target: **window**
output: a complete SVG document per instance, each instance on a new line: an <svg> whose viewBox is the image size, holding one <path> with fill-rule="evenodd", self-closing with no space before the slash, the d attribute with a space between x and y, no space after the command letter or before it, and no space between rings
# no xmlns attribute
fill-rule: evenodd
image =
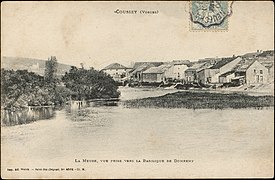
<svg viewBox="0 0 275 180"><path fill-rule="evenodd" d="M263 70L260 70L260 74L263 74Z"/></svg>
<svg viewBox="0 0 275 180"><path fill-rule="evenodd" d="M254 71L255 74L257 72L255 68Z"/></svg>
<svg viewBox="0 0 275 180"><path fill-rule="evenodd" d="M256 82L259 82L259 75L256 75Z"/></svg>
<svg viewBox="0 0 275 180"><path fill-rule="evenodd" d="M263 76L260 76L260 82L263 82Z"/></svg>

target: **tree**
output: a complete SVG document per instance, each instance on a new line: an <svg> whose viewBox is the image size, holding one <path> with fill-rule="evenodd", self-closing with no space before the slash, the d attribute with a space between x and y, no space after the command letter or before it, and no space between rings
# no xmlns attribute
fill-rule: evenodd
<svg viewBox="0 0 275 180"><path fill-rule="evenodd" d="M43 76L38 75L32 72L28 72L27 70L16 70L18 71L1 69L1 105L8 108L13 107L21 107L34 104L41 105L49 104L53 96L49 94L48 90L44 87L45 85Z"/></svg>
<svg viewBox="0 0 275 180"><path fill-rule="evenodd" d="M120 93L118 91L118 87L112 77L103 72L95 70L92 67L88 70L81 68L77 68L73 66L72 66L69 72L65 74L62 78L62 80L67 88L71 90L74 94L72 98L76 100L90 99L101 98L115 98L119 97Z"/></svg>
<svg viewBox="0 0 275 180"><path fill-rule="evenodd" d="M46 60L45 67L45 75L44 75L46 83L50 84L51 85L55 85L57 81L57 75L56 77L57 69L58 65L57 60L55 56L51 56L50 59L49 57L47 62Z"/></svg>
<svg viewBox="0 0 275 180"><path fill-rule="evenodd" d="M47 59L49 60L45 62L45 73L44 77L45 81L45 86L51 98L51 100L55 102L58 101L59 104L61 102L60 97L59 95L57 99L56 99L59 89L56 89L57 85L59 81L59 79L57 77L57 71L58 65L57 60L55 56L51 56L51 57ZM66 97L62 98L65 99L65 98Z"/></svg>
<svg viewBox="0 0 275 180"><path fill-rule="evenodd" d="M44 77L39 75L32 72L28 72L27 70L16 70L18 71L1 69L1 106L5 108L22 108L30 105L34 106L53 105L53 103L58 104L62 104L67 101L68 101L72 93L70 90L63 86L59 86L54 82L47 82Z"/></svg>

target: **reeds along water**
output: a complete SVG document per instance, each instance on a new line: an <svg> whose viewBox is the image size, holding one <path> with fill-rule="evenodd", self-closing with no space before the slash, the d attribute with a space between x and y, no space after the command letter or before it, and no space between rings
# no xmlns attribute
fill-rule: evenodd
<svg viewBox="0 0 275 180"><path fill-rule="evenodd" d="M68 110L71 112L77 111L78 110L82 108L88 107L105 106L118 106L118 101L114 100L114 101L109 100L105 100L89 101L89 102L82 100L84 101L70 101L69 105L70 105Z"/></svg>
<svg viewBox="0 0 275 180"><path fill-rule="evenodd" d="M70 111L74 111L87 106L87 105L86 101L70 101Z"/></svg>
<svg viewBox="0 0 275 180"><path fill-rule="evenodd" d="M10 126L14 125L25 124L38 120L45 119L49 119L53 117L54 116L54 112L53 107L28 107L28 108L21 110L12 111L10 110L1 110L1 125L4 126Z"/></svg>

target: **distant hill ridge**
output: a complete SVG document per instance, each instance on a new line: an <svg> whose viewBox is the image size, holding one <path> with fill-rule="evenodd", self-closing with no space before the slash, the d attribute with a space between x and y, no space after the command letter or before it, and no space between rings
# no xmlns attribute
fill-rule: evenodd
<svg viewBox="0 0 275 180"><path fill-rule="evenodd" d="M40 59L30 58L16 57L12 57L2 56L1 59L1 68L7 69L22 70L27 70L33 72L34 72L40 75L44 75L45 67L45 61L46 63L47 59ZM62 75L66 73L65 72L69 71L71 67L71 65L63 64L58 62L58 69L57 73L58 75Z"/></svg>

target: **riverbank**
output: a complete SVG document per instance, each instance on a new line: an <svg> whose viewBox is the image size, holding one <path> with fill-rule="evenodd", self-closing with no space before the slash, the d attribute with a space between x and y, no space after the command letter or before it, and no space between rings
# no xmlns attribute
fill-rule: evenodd
<svg viewBox="0 0 275 180"><path fill-rule="evenodd" d="M141 107L152 108L176 108L199 109L218 109L235 108L233 109L242 108L255 108L270 107L274 106L274 97L269 95L261 96L252 96L244 94L234 93L220 93L218 92L214 93L206 92L184 91L179 92L171 93L162 96L156 97L150 97L141 99L127 100L123 102L124 107L131 108L137 108Z"/></svg>
<svg viewBox="0 0 275 180"><path fill-rule="evenodd" d="M250 85L243 85L236 87L231 87L220 89L219 89L220 91L231 92L245 93L249 95L257 95L255 96L261 95L259 96L266 95L270 95L274 96L274 83L270 83L268 84Z"/></svg>
<svg viewBox="0 0 275 180"><path fill-rule="evenodd" d="M274 82L266 84L250 85L245 84L240 86L232 87L220 87L214 88L208 87L210 88L202 87L192 87L188 89L178 89L173 85L169 87L144 86L128 87L120 86L118 90L122 92L121 100L138 99L144 98L147 97L152 97L161 96L166 94L169 93L185 91L196 92L200 92L221 93L235 93L244 94L252 96L274 96ZM132 98L128 98L128 96L130 97Z"/></svg>

